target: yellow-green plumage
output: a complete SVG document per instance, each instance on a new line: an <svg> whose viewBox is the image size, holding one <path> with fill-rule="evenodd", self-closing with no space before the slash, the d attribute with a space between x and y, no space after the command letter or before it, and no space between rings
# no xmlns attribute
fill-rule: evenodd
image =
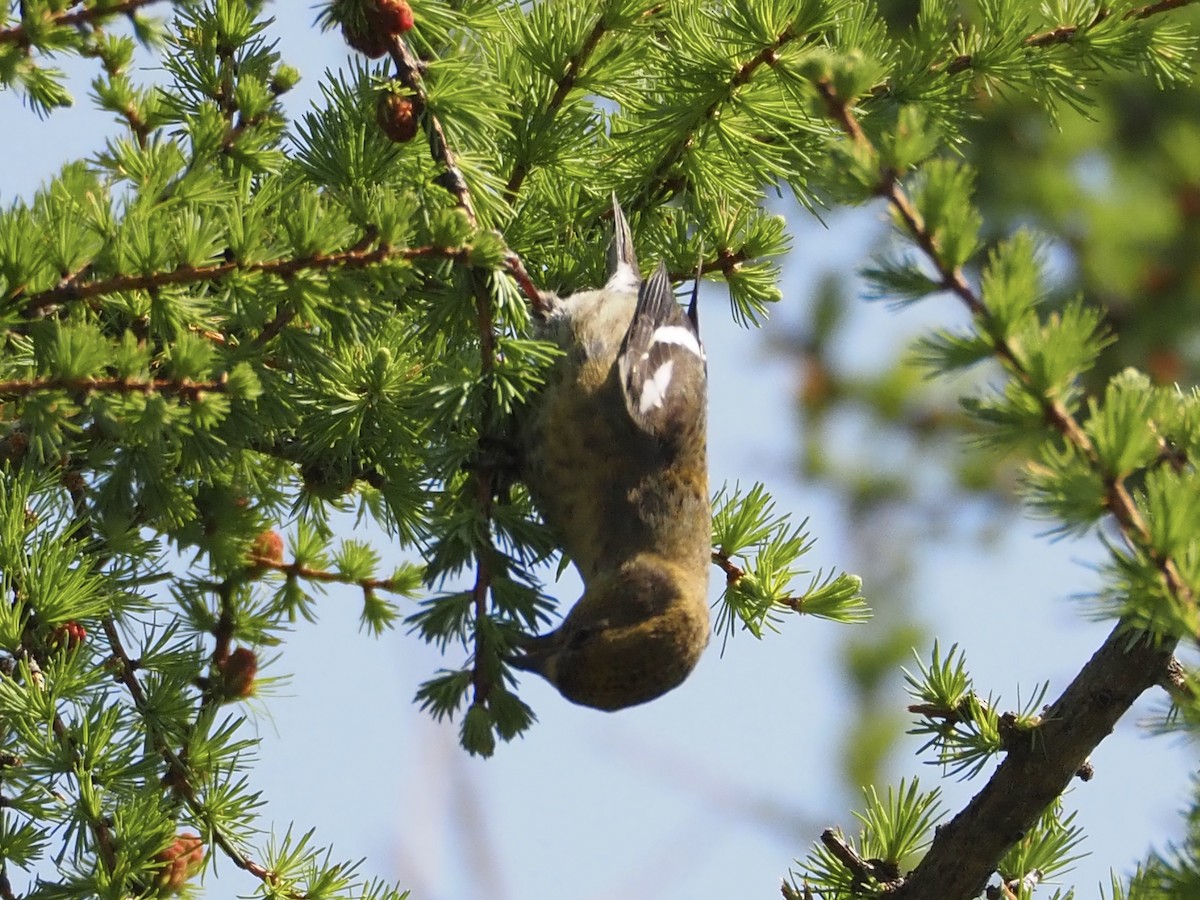
<svg viewBox="0 0 1200 900"><path fill-rule="evenodd" d="M637 313L650 314L648 290L670 291L662 271L644 285L638 277L627 223L614 202L616 226L608 283L600 290L579 293L555 303L541 333L565 349L521 424L522 476L544 520L557 532L564 551L578 568L586 590L557 630L529 640L515 665L542 674L573 702L610 710L648 701L677 686L693 669L709 638L707 594L711 533L706 461L704 365L697 337L693 353L683 328L694 330L674 301L658 304L652 324L684 337L682 348L661 340L642 349L630 327ZM653 362L650 351L676 353L646 400L629 385L637 381L636 361ZM660 406L652 405L659 387L668 392ZM620 365L622 352L638 357Z"/></svg>

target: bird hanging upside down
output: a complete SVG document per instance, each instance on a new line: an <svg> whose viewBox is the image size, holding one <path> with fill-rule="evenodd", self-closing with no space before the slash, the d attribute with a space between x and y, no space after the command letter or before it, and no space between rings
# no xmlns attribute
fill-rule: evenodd
<svg viewBox="0 0 1200 900"><path fill-rule="evenodd" d="M557 630L525 640L512 665L542 675L572 702L610 711L646 702L678 686L693 670L710 637L707 592L711 553L711 515L707 482L706 427L706 360L699 336L695 296L685 316L675 299L662 262L645 282L639 276L629 224L614 196L614 236L608 252L608 277L604 287L561 298L547 296L538 335L565 351L547 375L547 383L529 407L520 424L521 476L544 520L556 533L584 582L584 592Z"/></svg>

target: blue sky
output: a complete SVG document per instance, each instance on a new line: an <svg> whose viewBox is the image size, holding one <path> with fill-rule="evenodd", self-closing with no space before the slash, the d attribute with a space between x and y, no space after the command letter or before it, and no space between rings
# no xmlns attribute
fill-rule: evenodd
<svg viewBox="0 0 1200 900"><path fill-rule="evenodd" d="M395 882L427 900L655 898L777 897L779 880L826 826L855 827L849 810L861 803L840 784L839 741L855 714L837 662L848 628L794 617L761 642L739 634L721 655L717 640L685 686L653 703L611 715L570 705L532 676L521 689L540 719L532 731L488 760L469 759L457 746L455 725L435 725L410 702L417 685L441 665L458 666L463 656L453 649L448 660L401 630L376 641L358 631L358 591L334 588L320 604L320 623L301 623L268 675L289 678L251 707L262 744L253 780L266 799L264 826L301 833L313 826L335 858L364 859L363 871ZM780 206L790 219L795 249L785 264L784 301L761 333L734 326L720 288L708 285L701 299L711 382L710 427L712 483L765 481L782 509L808 522L819 543L807 559L812 568L859 570L875 550L855 534L833 491L797 480L794 463L804 425L796 413L794 365L768 350L769 338L801 320L819 276L858 267L884 222L879 209L827 216L825 225L795 206ZM982 692L995 691L1011 706L1048 679L1052 698L1063 688L1108 632L1069 598L1095 586L1096 542L1040 540L1038 523L1017 519L1000 523L993 545L983 550L969 527L912 545L913 610L945 647L959 643ZM1092 838L1072 879L1085 893L1176 832L1195 751L1169 739L1142 737L1132 715L1095 754L1096 779L1067 796ZM77 106L40 121L11 93L0 93L0 119L8 128L0 169L0 204L27 197L65 161L95 153L118 126L89 107L90 66L71 63ZM944 299L900 313L862 304L838 353L863 371L888 362L920 327L958 320L961 311ZM286 100L294 117L316 96L323 71L346 66L346 49L336 33L317 33L310 8L296 14L277 3L275 34L285 60L301 68L304 80ZM249 878L223 859L207 876L204 897L249 893ZM935 785L937 771L903 754L892 771ZM944 784L947 809L957 810L982 784ZM579 594L570 575L553 592L568 604ZM886 698L900 712L907 701L898 678Z"/></svg>

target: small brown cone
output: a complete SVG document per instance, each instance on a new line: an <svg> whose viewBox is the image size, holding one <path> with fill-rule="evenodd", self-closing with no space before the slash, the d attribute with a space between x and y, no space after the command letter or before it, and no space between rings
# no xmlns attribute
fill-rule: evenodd
<svg viewBox="0 0 1200 900"><path fill-rule="evenodd" d="M389 44L389 38L387 34L368 23L357 25L345 20L342 24L342 35L347 44L352 48L368 57L373 59L382 57L388 52Z"/></svg>
<svg viewBox="0 0 1200 900"><path fill-rule="evenodd" d="M258 663L256 655L252 650L243 647L235 650L226 658L216 664L221 677L221 693L223 698L227 700L245 699L254 693Z"/></svg>
<svg viewBox="0 0 1200 900"><path fill-rule="evenodd" d="M376 114L377 123L390 140L399 143L407 143L415 137L419 129L419 119L423 108L419 99L388 92L381 93L377 103Z"/></svg>

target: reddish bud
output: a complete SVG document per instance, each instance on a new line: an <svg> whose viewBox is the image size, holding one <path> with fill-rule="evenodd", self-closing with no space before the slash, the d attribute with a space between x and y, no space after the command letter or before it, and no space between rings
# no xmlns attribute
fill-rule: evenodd
<svg viewBox="0 0 1200 900"><path fill-rule="evenodd" d="M168 847L156 854L155 858L161 865L154 883L161 892L178 893L191 876L199 870L204 858L204 846L199 836L188 833L180 833Z"/></svg>
<svg viewBox="0 0 1200 900"><path fill-rule="evenodd" d="M368 0L365 6L366 14L369 22L385 35L394 36L402 34L412 29L414 22L413 12L406 0Z"/></svg>
<svg viewBox="0 0 1200 900"><path fill-rule="evenodd" d="M238 648L227 657L216 664L221 677L221 694L226 700L241 699L253 695L258 664L256 654L248 648Z"/></svg>
<svg viewBox="0 0 1200 900"><path fill-rule="evenodd" d="M87 630L76 621L72 620L55 627L51 635L51 645L54 649L63 648L70 650L84 643L87 638Z"/></svg>
<svg viewBox="0 0 1200 900"><path fill-rule="evenodd" d="M408 97L393 93L387 92L380 94L376 111L376 122L392 142L406 143L414 138L419 128L419 118L424 107L418 97Z"/></svg>
<svg viewBox="0 0 1200 900"><path fill-rule="evenodd" d="M274 564L281 564L283 560L284 541L279 532L274 529L270 529L259 534L255 539L251 547L250 554L253 562L262 560Z"/></svg>

